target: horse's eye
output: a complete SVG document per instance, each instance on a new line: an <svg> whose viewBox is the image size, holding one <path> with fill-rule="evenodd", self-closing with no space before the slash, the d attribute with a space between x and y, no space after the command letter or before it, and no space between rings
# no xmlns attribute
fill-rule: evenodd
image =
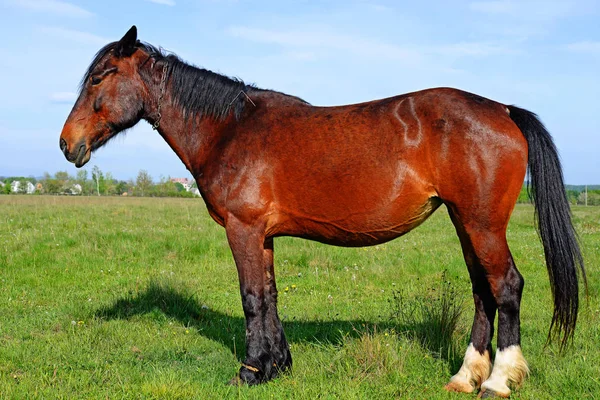
<svg viewBox="0 0 600 400"><path fill-rule="evenodd" d="M96 76L92 76L90 79L92 85L98 85L102 80L101 78Z"/></svg>

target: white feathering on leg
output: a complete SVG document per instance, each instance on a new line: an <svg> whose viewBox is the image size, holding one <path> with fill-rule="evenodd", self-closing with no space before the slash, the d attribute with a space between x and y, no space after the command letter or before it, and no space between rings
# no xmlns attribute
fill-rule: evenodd
<svg viewBox="0 0 600 400"><path fill-rule="evenodd" d="M460 369L450 380L446 387L447 390L461 392L465 392L469 393L480 387L483 381L489 377L491 369L491 362L489 354L487 350L482 354L474 348L473 344L471 342L466 351L463 363Z"/></svg>
<svg viewBox="0 0 600 400"><path fill-rule="evenodd" d="M511 392L509 386L517 388L521 385L529 373L529 369L527 363L522 354L520 346L516 345L512 345L504 349L497 351L491 376L481 386L482 392L488 390L492 391L501 396L508 397Z"/></svg>

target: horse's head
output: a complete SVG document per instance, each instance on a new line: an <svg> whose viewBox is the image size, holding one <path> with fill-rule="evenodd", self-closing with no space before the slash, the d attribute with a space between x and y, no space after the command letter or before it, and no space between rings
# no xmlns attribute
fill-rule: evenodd
<svg viewBox="0 0 600 400"><path fill-rule="evenodd" d="M140 74L140 69L150 57L137 45L137 30L134 25L120 41L111 43L100 50L91 64L82 81L79 96L65 123L60 138L60 147L68 161L73 162L79 169L89 161L92 151L99 148L118 133L135 125L144 115L144 100L148 98L148 89Z"/></svg>

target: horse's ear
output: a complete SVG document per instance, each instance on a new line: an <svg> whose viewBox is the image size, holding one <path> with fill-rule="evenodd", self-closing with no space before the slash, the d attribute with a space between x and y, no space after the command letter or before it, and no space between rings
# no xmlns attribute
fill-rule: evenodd
<svg viewBox="0 0 600 400"><path fill-rule="evenodd" d="M137 29L134 24L120 40L117 45L115 52L118 57L129 56L135 52L135 46L137 42Z"/></svg>

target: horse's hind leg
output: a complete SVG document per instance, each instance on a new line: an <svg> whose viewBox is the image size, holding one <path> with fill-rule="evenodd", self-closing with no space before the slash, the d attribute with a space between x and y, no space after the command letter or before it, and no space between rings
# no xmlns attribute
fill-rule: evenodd
<svg viewBox="0 0 600 400"><path fill-rule="evenodd" d="M514 264L506 239L506 223L494 223L488 218L471 218L461 215L459 210L449 205L450 215L458 233L472 282L473 293L475 304L475 314L470 343L462 366L458 373L452 377L446 388L450 390L471 392L481 386L482 397L493 395L508 397L510 393L509 385L519 386L528 372L527 364L522 355L520 347L520 323L519 312L523 283L523 279ZM498 311L498 346L493 369L490 376L491 340L493 336L495 312Z"/></svg>
<svg viewBox="0 0 600 400"><path fill-rule="evenodd" d="M451 218L456 228L461 244L465 260L471 277L473 296L475 307L475 314L471 332L470 342L465 354L463 363L460 369L450 380L446 386L447 390L470 393L479 388L483 382L490 376L492 364L491 359L491 341L494 331L494 321L497 308L486 277L484 273L484 269L480 263L469 236L461 222L449 207Z"/></svg>
<svg viewBox="0 0 600 400"><path fill-rule="evenodd" d="M520 303L524 284L524 280L515 265L509 250L506 262L506 267L500 274L488 276L488 280L498 307L498 328L497 349L494 360L494 367L491 375L481 386L481 397L492 397L496 395L508 397L511 391L508 386L519 387L529 372L527 363L522 354L520 344Z"/></svg>

